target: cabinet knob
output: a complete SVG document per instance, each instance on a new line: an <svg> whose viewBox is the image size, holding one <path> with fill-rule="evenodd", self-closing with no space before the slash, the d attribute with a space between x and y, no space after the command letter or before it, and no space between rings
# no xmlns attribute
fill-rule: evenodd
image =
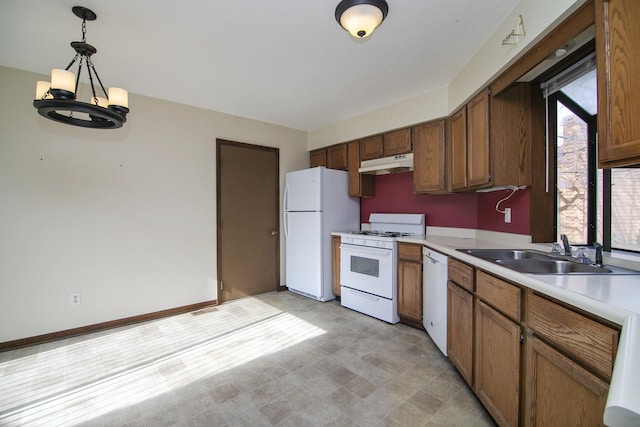
<svg viewBox="0 0 640 427"><path fill-rule="evenodd" d="M277 230L271 230L270 233L271 236L277 236L278 232Z"/></svg>

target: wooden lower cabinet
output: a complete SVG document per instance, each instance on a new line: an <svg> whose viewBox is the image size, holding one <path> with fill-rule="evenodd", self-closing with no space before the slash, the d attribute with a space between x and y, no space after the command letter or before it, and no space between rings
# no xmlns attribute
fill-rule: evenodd
<svg viewBox="0 0 640 427"><path fill-rule="evenodd" d="M332 290L335 296L341 296L340 271L340 252L341 236L332 236Z"/></svg>
<svg viewBox="0 0 640 427"><path fill-rule="evenodd" d="M408 261L398 261L398 315L402 318L406 318L418 322L422 322L422 264Z"/></svg>
<svg viewBox="0 0 640 427"><path fill-rule="evenodd" d="M603 426L603 416L608 390L608 384L534 336L529 336L526 343L527 359L527 373L525 426Z"/></svg>
<svg viewBox="0 0 640 427"><path fill-rule="evenodd" d="M521 357L520 353L521 343L521 327L481 301L477 301L475 305L475 391L481 401L498 424L502 426L519 426L519 415L520 375Z"/></svg>
<svg viewBox="0 0 640 427"><path fill-rule="evenodd" d="M423 298L422 271L422 245L400 242L398 245L398 267L397 271L398 277L397 283L398 291L398 315L402 318L420 324L422 323L423 306L422 302Z"/></svg>
<svg viewBox="0 0 640 427"><path fill-rule="evenodd" d="M581 310L450 258L448 290L448 357L499 426L602 426L605 406L620 334L620 327ZM455 282L465 283L465 290Z"/></svg>
<svg viewBox="0 0 640 427"><path fill-rule="evenodd" d="M447 285L447 303L448 307L447 314L447 350L448 356L451 361L458 370L466 382L471 386L473 383L473 295L450 280Z"/></svg>

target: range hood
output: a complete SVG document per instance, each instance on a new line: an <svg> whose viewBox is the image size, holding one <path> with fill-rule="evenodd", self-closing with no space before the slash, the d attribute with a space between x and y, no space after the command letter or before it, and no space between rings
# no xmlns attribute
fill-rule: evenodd
<svg viewBox="0 0 640 427"><path fill-rule="evenodd" d="M359 169L359 173L366 174L376 174L378 175L399 172L413 171L413 153L408 153L389 157L381 158L370 160L362 161Z"/></svg>

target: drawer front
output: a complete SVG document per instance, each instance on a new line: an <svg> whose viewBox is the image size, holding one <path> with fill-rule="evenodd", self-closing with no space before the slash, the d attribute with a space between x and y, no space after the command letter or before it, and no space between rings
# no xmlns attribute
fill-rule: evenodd
<svg viewBox="0 0 640 427"><path fill-rule="evenodd" d="M408 260L418 262L422 262L422 245L416 244L403 243L399 242L398 245L398 255L399 259Z"/></svg>
<svg viewBox="0 0 640 427"><path fill-rule="evenodd" d="M620 332L571 310L554 303L530 292L527 302L527 324L535 333L551 342L580 361L590 366L607 379L610 379Z"/></svg>
<svg viewBox="0 0 640 427"><path fill-rule="evenodd" d="M474 289L473 282L473 273L474 269L470 266L450 257L448 261L448 279L467 290L473 293Z"/></svg>
<svg viewBox="0 0 640 427"><path fill-rule="evenodd" d="M517 322L520 321L521 305L521 289L516 286L482 271L478 271L476 277L476 295L485 302Z"/></svg>

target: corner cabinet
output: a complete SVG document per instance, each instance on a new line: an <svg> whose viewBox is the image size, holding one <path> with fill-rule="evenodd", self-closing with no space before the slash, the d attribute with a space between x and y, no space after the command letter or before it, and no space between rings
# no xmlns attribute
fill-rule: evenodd
<svg viewBox="0 0 640 427"><path fill-rule="evenodd" d="M439 193L447 191L446 183L445 154L445 120L439 120L432 122L422 124L413 128L413 148L414 158L413 189L414 193Z"/></svg>
<svg viewBox="0 0 640 427"><path fill-rule="evenodd" d="M398 278L397 282L398 296L398 314L402 319L407 320L412 324L416 324L421 326L422 316L422 300L423 296L422 275L422 245L418 244L404 243L398 242L398 266L397 270Z"/></svg>
<svg viewBox="0 0 640 427"><path fill-rule="evenodd" d="M598 159L600 168L640 164L640 127L637 122L640 115L640 78L640 55L636 54L640 42L640 2L636 0L595 0L595 7L598 93Z"/></svg>
<svg viewBox="0 0 640 427"><path fill-rule="evenodd" d="M452 192L485 187L491 184L490 161L490 140L489 113L490 103L489 90L486 89L468 102L468 103L449 118L449 173Z"/></svg>
<svg viewBox="0 0 640 427"><path fill-rule="evenodd" d="M341 296L340 269L340 254L341 236L332 236L332 290L335 296Z"/></svg>

